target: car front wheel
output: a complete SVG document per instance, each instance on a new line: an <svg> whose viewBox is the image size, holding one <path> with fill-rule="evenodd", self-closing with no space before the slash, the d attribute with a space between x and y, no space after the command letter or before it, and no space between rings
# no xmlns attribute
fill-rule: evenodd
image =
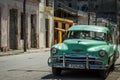
<svg viewBox="0 0 120 80"><path fill-rule="evenodd" d="M114 62L110 68L110 69L112 72L115 68L115 64Z"/></svg>
<svg viewBox="0 0 120 80"><path fill-rule="evenodd" d="M109 74L109 70L103 70L101 71L100 72L100 76L105 79L108 75Z"/></svg>
<svg viewBox="0 0 120 80"><path fill-rule="evenodd" d="M60 76L62 71L60 68L56 68L52 67L52 71L53 75L58 76Z"/></svg>

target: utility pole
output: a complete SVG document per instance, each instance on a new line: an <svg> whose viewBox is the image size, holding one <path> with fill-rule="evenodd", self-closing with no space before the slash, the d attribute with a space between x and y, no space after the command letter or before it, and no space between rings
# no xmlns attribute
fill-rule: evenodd
<svg viewBox="0 0 120 80"><path fill-rule="evenodd" d="M90 25L90 0L88 0L88 25Z"/></svg>
<svg viewBox="0 0 120 80"><path fill-rule="evenodd" d="M23 27L24 29L23 28L24 34L24 52L28 51L27 50L26 47L27 49L26 40L26 0L24 0L23 3L23 19L24 17L23 21L24 19L23 23Z"/></svg>

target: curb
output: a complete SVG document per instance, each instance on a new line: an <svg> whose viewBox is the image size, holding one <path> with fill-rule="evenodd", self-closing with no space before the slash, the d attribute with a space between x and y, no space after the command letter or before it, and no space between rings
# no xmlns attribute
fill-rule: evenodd
<svg viewBox="0 0 120 80"><path fill-rule="evenodd" d="M50 48L46 48L44 49L29 49L25 52L22 50L16 50L4 52L0 52L0 57L3 56L8 56L12 55L25 54L23 53L27 54L32 53L37 53L46 52L50 51Z"/></svg>
<svg viewBox="0 0 120 80"><path fill-rule="evenodd" d="M20 50L16 50L14 51L10 51L4 52L0 52L0 56L4 56L15 55L24 53L24 51Z"/></svg>

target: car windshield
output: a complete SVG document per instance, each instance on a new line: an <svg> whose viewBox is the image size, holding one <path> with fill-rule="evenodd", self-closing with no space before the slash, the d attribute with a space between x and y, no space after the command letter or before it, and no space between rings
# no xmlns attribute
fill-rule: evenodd
<svg viewBox="0 0 120 80"><path fill-rule="evenodd" d="M106 33L101 32L97 32L87 31L68 31L66 37L66 39L87 39L92 40L105 41Z"/></svg>

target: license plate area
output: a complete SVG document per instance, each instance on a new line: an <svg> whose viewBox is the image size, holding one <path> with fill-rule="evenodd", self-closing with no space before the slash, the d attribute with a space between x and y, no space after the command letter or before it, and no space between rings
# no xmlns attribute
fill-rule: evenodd
<svg viewBox="0 0 120 80"><path fill-rule="evenodd" d="M81 69L85 69L85 64L68 64L69 69L70 68Z"/></svg>

